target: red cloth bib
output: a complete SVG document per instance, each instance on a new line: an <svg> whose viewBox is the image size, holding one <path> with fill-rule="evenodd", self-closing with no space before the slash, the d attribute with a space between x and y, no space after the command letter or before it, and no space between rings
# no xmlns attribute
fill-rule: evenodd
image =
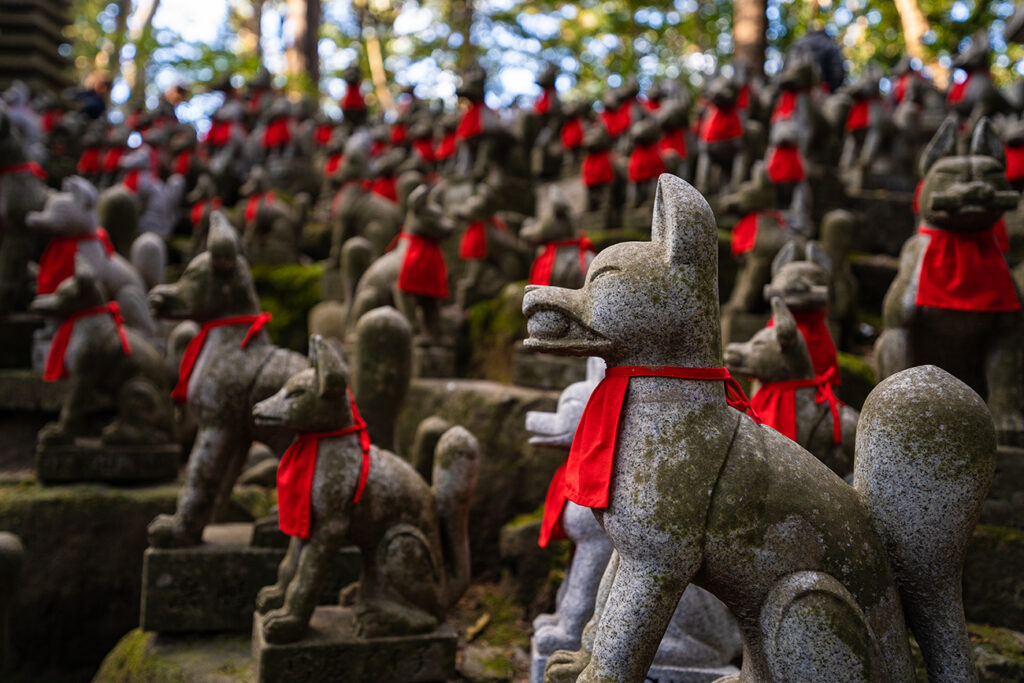
<svg viewBox="0 0 1024 683"><path fill-rule="evenodd" d="M739 109L744 111L749 108L750 100L750 88L749 84L744 84L739 90L736 102L736 107Z"/></svg>
<svg viewBox="0 0 1024 683"><path fill-rule="evenodd" d="M631 153L628 165L628 176L631 182L643 182L655 179L666 171L661 156L658 142L646 145L637 144Z"/></svg>
<svg viewBox="0 0 1024 683"><path fill-rule="evenodd" d="M796 147L788 146L779 146L774 148L770 155L766 170L773 183L779 184L801 182L806 178L805 172L799 151Z"/></svg>
<svg viewBox="0 0 1024 683"><path fill-rule="evenodd" d="M389 200L397 203L398 199L397 193L396 180L395 176L379 176L372 182L371 189L372 192Z"/></svg>
<svg viewBox="0 0 1024 683"><path fill-rule="evenodd" d="M841 382L841 376L838 364L837 352L826 322L826 311L793 311L792 314L803 337L811 357L813 370L817 376L828 376L833 384L837 387ZM774 327L774 319L770 319L765 327Z"/></svg>
<svg viewBox="0 0 1024 683"><path fill-rule="evenodd" d="M629 102L623 104L618 108L614 110L606 110L600 113L600 117L610 137L614 139L618 137L628 129L632 123L631 108Z"/></svg>
<svg viewBox="0 0 1024 683"><path fill-rule="evenodd" d="M469 224L460 242L459 251L459 257L463 260L481 260L486 258L488 253L487 244L487 225L492 223L498 230L507 231L507 226L501 219L495 216L485 221L478 221Z"/></svg>
<svg viewBox="0 0 1024 683"><path fill-rule="evenodd" d="M43 131L48 134L52 132L56 126L58 122L62 119L64 114L63 110L57 109L48 109L42 114L41 121L41 126Z"/></svg>
<svg viewBox="0 0 1024 683"><path fill-rule="evenodd" d="M563 463L555 472L549 485L546 496L541 528L539 536L538 545L543 548L547 546L551 540L567 540L567 535L562 524L562 515L567 499L565 492L565 475L567 463Z"/></svg>
<svg viewBox="0 0 1024 683"><path fill-rule="evenodd" d="M401 291L416 295L440 298L446 298L449 294L446 265L440 247L435 241L423 236L402 232L398 238L408 241L408 247L402 262L398 282L398 286Z"/></svg>
<svg viewBox="0 0 1024 683"><path fill-rule="evenodd" d="M444 136L438 145L435 154L435 159L438 161L442 161L451 157L455 152L457 142L455 132Z"/></svg>
<svg viewBox="0 0 1024 683"><path fill-rule="evenodd" d="M202 199L193 205L190 215L191 224L195 226L200 223L205 213L208 205L210 211L218 210L222 207L222 203L219 197L215 197L209 200Z"/></svg>
<svg viewBox="0 0 1024 683"><path fill-rule="evenodd" d="M848 115L845 126L847 131L856 131L870 126L870 119L872 99L855 101Z"/></svg>
<svg viewBox="0 0 1024 683"><path fill-rule="evenodd" d="M205 144L216 147L220 147L226 145L229 141L231 137L233 121L228 120L214 120L204 139Z"/></svg>
<svg viewBox="0 0 1024 683"><path fill-rule="evenodd" d="M47 179L47 174L44 169L34 162L24 162L6 166L0 168L0 176L18 173L28 172L43 180Z"/></svg>
<svg viewBox="0 0 1024 683"><path fill-rule="evenodd" d="M101 306L94 307L77 312L65 319L58 328L52 341L46 362L43 377L44 381L57 381L69 375L65 366L65 358L68 345L70 341L75 323L85 317L102 314L109 314L113 319L124 353L131 354L131 348L124 330L123 319L120 312L119 305L115 302L110 302Z"/></svg>
<svg viewBox="0 0 1024 683"><path fill-rule="evenodd" d="M586 153L581 166L581 172L583 184L588 187L604 185L612 183L615 178L615 172L610 159L610 152L606 150L599 150Z"/></svg>
<svg viewBox="0 0 1024 683"><path fill-rule="evenodd" d="M722 109L710 104L699 127L698 136L701 141L708 142L714 142L725 141L740 138L743 134L743 126L736 107Z"/></svg>
<svg viewBox="0 0 1024 683"><path fill-rule="evenodd" d="M1010 182L1024 178L1024 145L1019 146L1005 146L1004 148L1006 159L1006 177Z"/></svg>
<svg viewBox="0 0 1024 683"><path fill-rule="evenodd" d="M348 84L346 92L342 100L341 105L341 110L365 110L366 106L358 84Z"/></svg>
<svg viewBox="0 0 1024 683"><path fill-rule="evenodd" d="M466 139L478 136L482 132L483 128L482 116L485 106L483 101L473 102L462 117L455 133L456 140Z"/></svg>
<svg viewBox="0 0 1024 683"><path fill-rule="evenodd" d="M261 201L268 206L274 202L276 197L273 191L257 192L253 194L248 198L244 214L244 220L246 225L250 224L256 220L258 213Z"/></svg>
<svg viewBox="0 0 1024 683"><path fill-rule="evenodd" d="M392 125L390 132L390 143L393 145L401 145L406 141L407 135L407 126L396 123Z"/></svg>
<svg viewBox="0 0 1024 683"><path fill-rule="evenodd" d="M837 444L842 442L840 406L844 404L837 399L832 390L832 370L824 375L813 378L783 381L763 384L750 400L751 405L756 411L764 424L773 428L793 441L797 441L796 406L796 390L809 387L816 388L815 400L818 404L827 402L832 416L832 424L833 442Z"/></svg>
<svg viewBox="0 0 1024 683"><path fill-rule="evenodd" d="M353 424L346 428L329 432L300 432L281 458L277 474L277 490L279 525L282 531L289 536L307 539L310 535L311 509L311 497L320 440L326 438L334 438L358 433L362 455L362 459L359 477L352 504L359 504L369 475L371 441L364 421L349 390L349 397L353 420Z"/></svg>
<svg viewBox="0 0 1024 683"><path fill-rule="evenodd" d="M238 316L223 318L203 323L200 327L199 333L190 341L183 355L179 368L179 376L178 381L171 394L172 399L179 403L185 403L187 399L187 394L190 378L200 354L211 330L224 326L249 325L249 329L240 344L240 348L246 348L249 343L264 327L271 319L271 314L266 312L258 314Z"/></svg>
<svg viewBox="0 0 1024 683"><path fill-rule="evenodd" d="M998 247L993 230L965 233L940 230L921 225L917 232L931 236L923 256L915 305L954 310L994 312L1018 311L1021 307L1010 271Z"/></svg>
<svg viewBox="0 0 1024 683"><path fill-rule="evenodd" d="M115 252L114 248L105 229L100 227L92 234L70 237L55 237L50 239L39 261L36 290L38 294L49 294L55 291L62 281L74 275L75 258L78 250L79 243L86 241L101 241L109 258Z"/></svg>
<svg viewBox="0 0 1024 683"><path fill-rule="evenodd" d="M659 111L660 107L660 102L655 100L645 98L645 99L640 100L641 105L646 111L651 112L655 112Z"/></svg>
<svg viewBox="0 0 1024 683"><path fill-rule="evenodd" d="M330 140L333 134L333 124L319 124L316 128L314 134L314 142L321 146L326 145Z"/></svg>
<svg viewBox="0 0 1024 683"><path fill-rule="evenodd" d="M343 154L341 152L330 155L325 163L323 173L328 176L334 174L338 169L343 159Z"/></svg>
<svg viewBox="0 0 1024 683"><path fill-rule="evenodd" d="M89 147L82 152L77 165L77 172L81 175L92 175L100 172L100 149L97 147Z"/></svg>
<svg viewBox="0 0 1024 683"><path fill-rule="evenodd" d="M961 102L966 94L967 89L973 74L972 72L967 72L967 77L961 83L953 83L950 87L947 93L947 103L954 104Z"/></svg>
<svg viewBox="0 0 1024 683"><path fill-rule="evenodd" d="M752 250L755 245L758 232L759 216L768 216L775 220L779 226L783 226L785 221L783 215L777 211L756 211L746 214L732 229L731 252L733 256L737 257Z"/></svg>
<svg viewBox="0 0 1024 683"><path fill-rule="evenodd" d="M578 248L580 271L585 275L587 271L587 253L595 253L593 244L585 235L581 235L579 239L548 242L544 247L544 251L535 260L531 267L529 278L529 284L538 285L550 285L552 271L558 249L564 247L574 247Z"/></svg>
<svg viewBox="0 0 1024 683"><path fill-rule="evenodd" d="M906 73L898 77L893 87L892 94L894 103L898 105L904 100L911 75L912 74Z"/></svg>
<svg viewBox="0 0 1024 683"><path fill-rule="evenodd" d="M186 149L181 152L176 158L173 167L173 173L183 175L187 175L191 166L192 158L192 150Z"/></svg>
<svg viewBox="0 0 1024 683"><path fill-rule="evenodd" d="M413 141L413 149L423 162L432 163L435 161L435 154L431 139L429 138L420 138Z"/></svg>
<svg viewBox="0 0 1024 683"><path fill-rule="evenodd" d="M541 94L534 103L534 112L538 114L545 114L549 113L551 109L552 91L554 89L544 88Z"/></svg>
<svg viewBox="0 0 1024 683"><path fill-rule="evenodd" d="M263 148L267 149L274 148L288 144L292 138L288 118L279 118L270 122L265 129L261 144Z"/></svg>
<svg viewBox="0 0 1024 683"><path fill-rule="evenodd" d="M106 173L111 173L117 170L121 158L123 154L123 148L114 147L107 150L103 157L102 164L102 170Z"/></svg>
<svg viewBox="0 0 1024 683"><path fill-rule="evenodd" d="M770 120L773 123L777 121L791 118L795 112L796 108L798 94L794 91L783 90L780 94L778 98Z"/></svg>
<svg viewBox="0 0 1024 683"><path fill-rule="evenodd" d="M562 147L569 150L577 148L583 143L584 133L582 122L580 118L576 117L566 121L561 128L560 137Z"/></svg>
<svg viewBox="0 0 1024 683"><path fill-rule="evenodd" d="M685 135L686 128L677 128L665 133L659 143L659 149L664 153L671 151L676 153L680 158L685 159L687 156L687 147Z"/></svg>
<svg viewBox="0 0 1024 683"><path fill-rule="evenodd" d="M574 438L566 464L565 477L565 493L568 499L585 507L604 508L608 505L610 485L622 409L630 377L670 377L683 379L725 382L727 402L736 409L749 414L753 419L758 420L742 390L725 368L709 368L620 366L608 368L605 377L593 392L585 408Z"/></svg>

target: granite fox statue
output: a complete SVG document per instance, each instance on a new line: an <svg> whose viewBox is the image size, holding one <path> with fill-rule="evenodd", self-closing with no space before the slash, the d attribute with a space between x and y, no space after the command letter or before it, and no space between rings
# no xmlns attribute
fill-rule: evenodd
<svg viewBox="0 0 1024 683"><path fill-rule="evenodd" d="M122 325L117 304L107 304L100 281L87 258L78 256L74 274L62 282L53 293L37 295L29 307L32 311L61 320L64 324L57 336L45 377L54 380L69 376L69 386L58 420L43 427L38 436L40 445L72 443L77 436L83 436L84 418L104 395L112 397L117 410L115 419L102 430L102 441L106 444L170 444L175 440L174 413L169 396L171 378L164 358L138 330Z"/></svg>
<svg viewBox="0 0 1024 683"><path fill-rule="evenodd" d="M583 629L593 612L599 583L613 551L610 541L591 510L567 500L560 515L560 525L575 548L557 597L556 614L540 614L534 621L533 645L537 653L546 656L556 650L579 647ZM685 667L717 668L727 665L740 651L740 638L734 620L722 603L702 589L692 585L684 593L663 638L654 661L655 665ZM570 385L561 393L555 413L529 411L526 416L526 429L532 433L530 444L537 447L556 448L568 451L588 398L604 374L604 362L598 358L589 358L587 368L587 379ZM533 671L530 680L540 682L543 671Z"/></svg>
<svg viewBox="0 0 1024 683"><path fill-rule="evenodd" d="M1014 445L1024 440L1024 417L1021 413L1021 379L1024 372L1020 352L1024 331L1020 297L996 241L992 228L1004 211L1015 208L1020 195L1010 189L1005 176L1003 146L985 118L975 127L968 155L956 155L956 120L946 120L921 157L921 170L924 178L920 198L921 221L917 233L903 245L898 274L885 296L883 307L884 331L875 346L875 356L880 378L905 368L930 362L952 373L987 398L1001 442Z"/></svg>
<svg viewBox="0 0 1024 683"><path fill-rule="evenodd" d="M257 602L266 641L277 643L293 642L304 636L328 572L344 540L359 546L363 560L356 611L356 633L367 638L423 633L437 628L447 609L463 594L469 583L470 563L467 525L470 499L475 486L479 446L474 436L462 427L450 427L437 443L431 487L404 459L372 445L356 406L352 402L347 368L333 347L316 335L310 341L309 366L291 377L277 393L255 405L252 412L257 423L298 432L299 438L283 459L277 475L281 528L292 536L290 547L279 568L278 582L261 590ZM303 440L313 448L302 448Z"/></svg>
<svg viewBox="0 0 1024 683"><path fill-rule="evenodd" d="M578 234L575 220L568 202L556 186L552 186L550 201L538 217L527 219L520 232L521 239L541 250L530 269L529 283L576 288L582 285L587 269L595 251L590 241L585 236Z"/></svg>
<svg viewBox="0 0 1024 683"><path fill-rule="evenodd" d="M650 242L620 243L596 256L582 290L528 287L522 308L529 321L526 348L568 355L601 356L608 364L597 415L602 419L590 424L586 414L577 431L592 435L570 450L566 481L569 499L592 507L615 548L618 561L609 565L581 651L551 655L546 681L642 681L683 591L692 581L720 598L737 618L744 641L742 681L848 680L905 681L914 678L904 618L920 644L932 681L972 680L975 674L959 588L963 556L991 480L996 446L991 416L984 402L962 382L933 366L914 368L884 381L870 395L861 414L853 487L848 485L799 445L734 408L745 404L735 389L724 391L717 283L717 228L710 208L702 196L682 180L666 174L659 181Z"/></svg>
<svg viewBox="0 0 1024 683"><path fill-rule="evenodd" d="M186 478L174 515L159 515L148 527L150 545L158 547L190 546L200 543L203 530L217 507L231 492L255 435L252 406L276 392L288 378L307 365L304 356L272 345L263 327L270 317L261 313L248 265L241 254L239 237L219 210L212 215L206 251L193 258L177 282L153 287L148 298L158 317L191 320L200 323L200 331L187 348L173 397L186 404L199 429L188 462ZM276 440L260 435L259 440L273 446Z"/></svg>
<svg viewBox="0 0 1024 683"><path fill-rule="evenodd" d="M749 376L759 381L760 387L750 400L764 420L767 412L777 416L778 423L765 422L791 438L818 458L842 478L852 472L858 412L834 399L827 377L816 376L807 346L792 314L781 298L771 298L774 325L760 330L748 342L727 344L724 363L732 374ZM762 410L761 406L769 407L769 411Z"/></svg>

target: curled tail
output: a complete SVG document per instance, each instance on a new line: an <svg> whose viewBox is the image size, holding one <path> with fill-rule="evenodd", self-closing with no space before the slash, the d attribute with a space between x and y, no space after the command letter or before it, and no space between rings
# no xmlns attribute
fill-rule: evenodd
<svg viewBox="0 0 1024 683"><path fill-rule="evenodd" d="M438 443L435 453L433 475L433 491L439 514L447 577L444 595L444 607L452 606L462 595L470 583L470 553L468 531L468 517L471 499L476 484L479 454L479 444L474 435L460 425L446 431Z"/></svg>
<svg viewBox="0 0 1024 683"><path fill-rule="evenodd" d="M920 645L931 681L965 681L977 679L966 630L961 591L961 576L965 550L979 516L993 474L996 443L993 421L985 402L963 382L935 366L919 366L895 374L878 385L869 396L862 410L857 434L854 486L863 497L889 557L908 624Z"/></svg>
<svg viewBox="0 0 1024 683"><path fill-rule="evenodd" d="M407 320L393 307L381 307L368 312L357 322L354 360L350 365L352 384L357 404L367 424L374 444L389 450L394 450L398 415L404 404L411 378L412 358L412 330Z"/></svg>

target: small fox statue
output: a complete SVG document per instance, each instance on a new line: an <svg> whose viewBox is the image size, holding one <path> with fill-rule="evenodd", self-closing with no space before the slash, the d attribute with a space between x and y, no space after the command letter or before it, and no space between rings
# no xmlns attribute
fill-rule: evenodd
<svg viewBox="0 0 1024 683"><path fill-rule="evenodd" d="M469 583L470 563L467 525L470 499L476 483L479 446L475 436L460 426L450 428L441 437L435 451L432 488L408 463L391 452L372 446L349 390L349 372L336 350L317 335L309 343L309 367L292 376L276 394L254 406L255 423L297 431L299 437L283 458L278 473L279 512L282 529L293 538L279 569L278 582L260 591L256 607L263 616L263 632L267 642L286 643L303 638L327 574L343 542L348 541L360 548L364 562L355 609L357 634L369 638L429 632L438 626L448 608L463 594Z"/></svg>

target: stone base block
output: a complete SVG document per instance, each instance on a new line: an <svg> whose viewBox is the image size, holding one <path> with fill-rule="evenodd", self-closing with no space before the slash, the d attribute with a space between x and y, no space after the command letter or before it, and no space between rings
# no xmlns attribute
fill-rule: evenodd
<svg viewBox="0 0 1024 683"><path fill-rule="evenodd" d="M39 447L36 454L36 474L39 481L46 484L89 482L121 484L150 483L174 480L177 476L180 459L180 446L176 444L126 446L101 444L100 439L78 439L75 444L46 446Z"/></svg>
<svg viewBox="0 0 1024 683"><path fill-rule="evenodd" d="M278 566L285 554L285 549L252 546L253 525L246 523L209 525L204 534L204 543L198 547L171 549L148 548L144 554L140 624L143 630L163 633L248 631L251 627L256 597L261 588L276 582ZM338 590L359 579L360 555L356 548L343 548L320 599L326 603L337 602Z"/></svg>
<svg viewBox="0 0 1024 683"><path fill-rule="evenodd" d="M517 343L514 358L514 381L515 385L544 389L561 390L572 383L586 379L586 358L561 356L532 352L524 349L521 343Z"/></svg>
<svg viewBox="0 0 1024 683"><path fill-rule="evenodd" d="M287 681L301 681L308 683L343 681L347 683L410 683L447 681L455 677L456 633L451 626L444 624L432 633L410 636L364 639L354 635L354 616L351 609L338 607L320 607L314 612L306 638L296 643L281 645L265 643L258 614L253 620L252 654L256 662L256 680L260 683L277 683Z"/></svg>
<svg viewBox="0 0 1024 683"><path fill-rule="evenodd" d="M722 677L739 675L739 670L733 666L701 668L695 667L655 666L651 667L645 679L645 683L710 683ZM531 660L530 683L543 683L544 677L544 669L551 653L540 653L531 638Z"/></svg>
<svg viewBox="0 0 1024 683"><path fill-rule="evenodd" d="M420 378L450 378L456 376L456 362L454 349L442 346L425 346L417 345L413 347L412 360L412 376Z"/></svg>

